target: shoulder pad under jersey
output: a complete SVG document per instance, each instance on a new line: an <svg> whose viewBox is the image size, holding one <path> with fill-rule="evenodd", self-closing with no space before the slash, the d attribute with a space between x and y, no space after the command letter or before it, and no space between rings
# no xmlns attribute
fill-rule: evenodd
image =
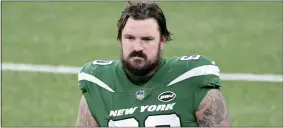
<svg viewBox="0 0 283 128"><path fill-rule="evenodd" d="M216 62L212 61L206 57L205 56L197 55L193 55L189 56L182 56L178 58L178 63L177 61L176 66L180 67L183 70L185 70L185 72L169 83L168 86L172 85L178 82L191 78L195 77L199 77L200 78L197 82L197 84L201 87L220 87L220 71L218 67L215 63Z"/></svg>

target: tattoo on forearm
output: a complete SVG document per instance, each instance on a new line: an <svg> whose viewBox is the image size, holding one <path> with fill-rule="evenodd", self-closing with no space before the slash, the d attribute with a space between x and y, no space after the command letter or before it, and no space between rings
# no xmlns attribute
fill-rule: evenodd
<svg viewBox="0 0 283 128"><path fill-rule="evenodd" d="M95 120L92 116L88 108L87 102L86 101L84 97L83 96L80 102L79 110L78 114L77 123L76 125L79 127L95 127L97 126L97 122Z"/></svg>
<svg viewBox="0 0 283 128"><path fill-rule="evenodd" d="M199 107L197 113L196 111L196 116L198 121L198 125L201 126L205 127L218 126L231 126L231 122L227 108L227 106L225 102L225 98L224 97L220 91L216 89L210 89L207 94L201 103Z"/></svg>

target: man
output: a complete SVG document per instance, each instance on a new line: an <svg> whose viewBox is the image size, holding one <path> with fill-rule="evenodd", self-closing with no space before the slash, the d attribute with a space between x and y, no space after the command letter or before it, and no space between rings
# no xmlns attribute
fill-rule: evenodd
<svg viewBox="0 0 283 128"><path fill-rule="evenodd" d="M79 86L83 94L79 108L77 126L94 127L161 127L176 127L199 126L232 126L224 98L220 91L219 69L214 62L203 56L197 55L167 58L167 59L162 58L162 50L166 42L171 40L170 33L167 29L165 16L157 4L153 3L138 2L125 8L118 22L118 32L117 39L119 40L121 48L121 56L120 61L104 60L97 60L83 66L79 74Z"/></svg>

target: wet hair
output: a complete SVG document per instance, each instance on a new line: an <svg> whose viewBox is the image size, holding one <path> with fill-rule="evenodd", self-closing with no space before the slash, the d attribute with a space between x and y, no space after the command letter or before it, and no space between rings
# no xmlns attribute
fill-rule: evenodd
<svg viewBox="0 0 283 128"><path fill-rule="evenodd" d="M149 18L153 18L157 21L161 38L163 38L167 41L173 40L171 39L171 35L172 35L167 28L166 21L166 19L160 7L154 2L148 2L136 0L135 2L128 1L126 2L126 6L122 13L122 14L117 24L118 29L117 40L121 41L122 31L126 23L129 18L133 18L135 20L144 20Z"/></svg>

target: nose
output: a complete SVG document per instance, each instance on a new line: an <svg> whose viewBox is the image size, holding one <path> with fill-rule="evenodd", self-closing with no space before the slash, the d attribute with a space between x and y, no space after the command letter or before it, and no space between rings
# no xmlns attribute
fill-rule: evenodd
<svg viewBox="0 0 283 128"><path fill-rule="evenodd" d="M143 49L142 42L140 41L138 41L134 43L133 48L135 51L142 51Z"/></svg>

